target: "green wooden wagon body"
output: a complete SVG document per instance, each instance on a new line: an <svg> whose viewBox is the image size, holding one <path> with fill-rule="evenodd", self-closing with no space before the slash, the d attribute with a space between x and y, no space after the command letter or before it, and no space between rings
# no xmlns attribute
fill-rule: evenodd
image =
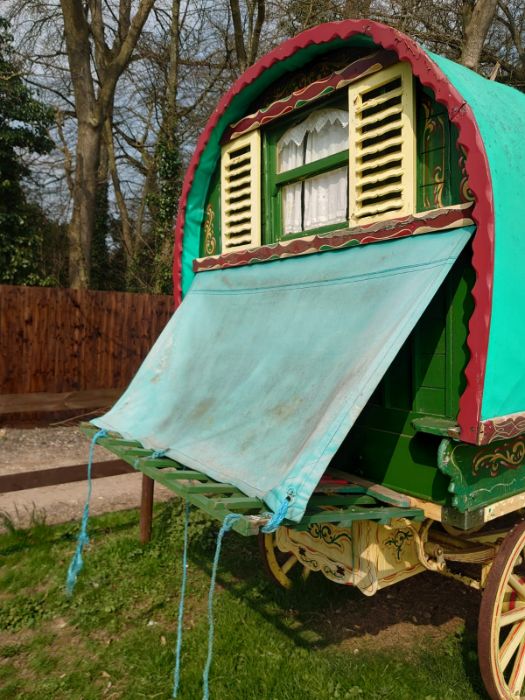
<svg viewBox="0 0 525 700"><path fill-rule="evenodd" d="M525 504L525 328L521 320L525 299L521 262L525 257L523 188L525 184L525 95L428 52L394 29L373 22L347 21L319 26L287 41L249 69L222 99L199 140L185 180L175 232L174 281L178 302L185 296L209 305L205 279L220 279L230 288L243 274L264 280L265 270L292 271L311 255L310 269L354 263L358 249L369 247L376 264L385 251L415 251L461 235L467 243L459 245L425 303L408 287L404 296L417 310L393 357L388 355L389 339L374 354L374 382L356 392L367 400L353 410L349 429L338 437L323 476L312 481L308 503L297 517L289 517L276 532L261 538L264 557L271 574L281 585L290 585L292 568L322 572L336 582L355 585L368 594L428 568L485 590L480 627L480 655L485 683L493 698L519 698L525 674L525 574L521 572L524 527L500 529L501 516L515 516ZM122 417L128 409L138 421L133 385L116 410L95 424L113 431L101 442L146 474L222 521L230 512L242 515L233 528L244 535L258 534L276 507L279 489L257 490L257 469L245 489L246 473L224 477L206 457L184 456L184 448L128 430ZM187 427L205 417L215 432L228 433L223 406L202 401L191 407ZM408 312L363 295L355 314L371 315L381 303L394 332ZM179 326L214 322L195 301L185 301L177 313ZM217 355L205 353L197 338L193 373L204 376ZM179 418L183 403L170 418L159 398L159 430ZM321 385L335 354L327 353L325 362L310 369ZM460 562L479 565L479 576L465 575L453 567ZM269 351L279 361L277 345L253 354L254 369ZM163 368L156 370L151 361L143 372L162 384ZM351 346L331 349L338 357L353 354ZM274 417L274 430L281 429L284 414ZM250 345L250 331L236 339ZM151 414L153 392L145 402ZM311 338L318 332L312 319ZM218 363L215 374L227 371ZM307 363L310 348L302 350Z"/></svg>

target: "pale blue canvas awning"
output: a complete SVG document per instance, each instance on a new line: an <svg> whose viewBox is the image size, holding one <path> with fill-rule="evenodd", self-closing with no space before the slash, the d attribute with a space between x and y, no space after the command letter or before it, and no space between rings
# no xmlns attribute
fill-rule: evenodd
<svg viewBox="0 0 525 700"><path fill-rule="evenodd" d="M165 329L123 396L105 416L92 422L98 426L140 441L145 447L166 451L168 456L219 481L233 484L248 495L262 498L271 510L277 510L288 493L292 496L287 518L299 522L314 488L341 443L468 240L474 229L466 228L244 267L198 273L187 296Z"/></svg>

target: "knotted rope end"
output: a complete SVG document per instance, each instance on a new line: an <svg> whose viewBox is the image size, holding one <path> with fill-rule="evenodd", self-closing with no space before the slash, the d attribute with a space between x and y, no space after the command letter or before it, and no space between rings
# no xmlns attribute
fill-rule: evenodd
<svg viewBox="0 0 525 700"><path fill-rule="evenodd" d="M88 491L83 511L80 531L77 540L76 549L69 566L66 581L66 595L71 598L79 574L83 567L84 563L82 553L85 546L89 544L89 537L87 531L89 516L89 511L92 488L92 481L91 474L94 455L94 449L98 440L107 436L107 432L104 428L95 433L91 441L87 469Z"/></svg>
<svg viewBox="0 0 525 700"><path fill-rule="evenodd" d="M283 500L277 511L273 514L265 525L260 528L261 532L267 534L275 532L285 519L289 508L295 496L295 491L292 489L288 489L287 495Z"/></svg>

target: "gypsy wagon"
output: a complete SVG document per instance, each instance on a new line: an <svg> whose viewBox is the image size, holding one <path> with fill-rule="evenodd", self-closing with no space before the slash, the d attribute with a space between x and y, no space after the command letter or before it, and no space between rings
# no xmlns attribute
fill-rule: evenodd
<svg viewBox="0 0 525 700"><path fill-rule="evenodd" d="M199 140L185 180L175 232L174 279L178 302L184 299L123 397L96 425L111 432L99 442L219 521L237 513L233 529L243 535L259 535L266 568L279 584L290 587L295 573L320 572L336 583L356 586L367 595L428 569L483 590L479 629L479 654L483 678L491 698L520 698L525 677L525 523L518 512L525 504L525 426L524 281L525 95L424 50L401 33L378 23L354 20L318 26L284 43L245 72L221 100Z"/></svg>

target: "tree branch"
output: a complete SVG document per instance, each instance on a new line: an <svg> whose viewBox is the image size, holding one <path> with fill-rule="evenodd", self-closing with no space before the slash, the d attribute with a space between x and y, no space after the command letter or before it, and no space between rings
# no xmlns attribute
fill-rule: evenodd
<svg viewBox="0 0 525 700"><path fill-rule="evenodd" d="M254 63L258 54L261 31L265 20L266 10L265 0L257 0L256 4L257 8L256 20L255 25L251 39L250 44L249 63L250 65Z"/></svg>
<svg viewBox="0 0 525 700"><path fill-rule="evenodd" d="M241 72L243 72L248 67L247 56L244 42L242 20L239 2L239 0L229 0L229 1L234 29L234 41L238 65Z"/></svg>
<svg viewBox="0 0 525 700"><path fill-rule="evenodd" d="M104 83L101 87L99 99L103 112L106 112L108 106L112 100L116 84L118 79L128 64L143 27L154 4L155 0L140 0L139 7L131 22L129 29L117 53L108 65Z"/></svg>

